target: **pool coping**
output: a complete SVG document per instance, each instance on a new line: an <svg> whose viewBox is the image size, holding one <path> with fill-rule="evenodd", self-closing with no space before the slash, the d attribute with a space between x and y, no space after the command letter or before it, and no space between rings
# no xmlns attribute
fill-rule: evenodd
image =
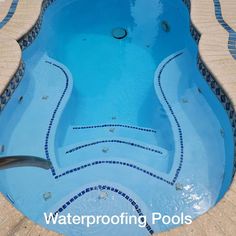
<svg viewBox="0 0 236 236"><path fill-rule="evenodd" d="M199 67L203 74L205 69L212 74L222 90L218 98L226 94L232 105L236 111L236 61L234 58L234 51L230 51L236 47L236 41L229 40L229 33L224 26L219 13L215 11L214 2L216 5L218 0L191 0L191 20L192 24L191 29L192 35L199 44ZM37 36L38 30L36 26L40 27L43 9L42 4L46 2L46 6L50 4L52 0L20 0L15 13L10 20L0 31L0 73L1 77L0 86L0 94L9 99L17 86L23 74L24 68L21 58L21 50L28 46L32 41L32 37ZM236 231L235 220L236 222L236 178L234 178L231 187L222 200L213 208L203 215L198 218L190 225L185 225L157 235L203 235L228 235L235 235ZM0 216L1 222L0 235L60 235L46 230L34 223L24 216L18 211L0 194L0 207L1 211ZM236 16L233 15L236 10L236 2L233 0L220 0L222 14L225 21L236 32ZM183 0L189 8L190 8L190 0ZM3 7L8 8L10 4L4 4ZM8 12L7 8L2 10ZM0 110L4 108L0 106Z"/></svg>

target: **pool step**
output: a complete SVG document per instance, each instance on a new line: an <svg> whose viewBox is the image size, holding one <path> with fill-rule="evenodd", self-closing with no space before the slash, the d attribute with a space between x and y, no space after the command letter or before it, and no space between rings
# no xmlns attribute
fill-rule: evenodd
<svg viewBox="0 0 236 236"><path fill-rule="evenodd" d="M100 124L102 125L86 126L71 126L67 131L66 137L65 138L64 145L68 145L79 142L83 142L88 140L99 139L106 139L129 138L133 139L149 144L153 145L157 145L158 144L159 134L157 131L149 128L138 127L134 126L117 124Z"/></svg>
<svg viewBox="0 0 236 236"><path fill-rule="evenodd" d="M167 170L169 161L169 156L168 151L156 145L152 145L132 139L119 138L107 139L101 139L91 139L86 141L80 142L75 143L71 145L65 146L59 149L57 154L59 165L64 167L67 166L78 165L82 163L88 163L101 160L120 161L130 163L147 167L147 166L156 169L156 170L165 172Z"/></svg>

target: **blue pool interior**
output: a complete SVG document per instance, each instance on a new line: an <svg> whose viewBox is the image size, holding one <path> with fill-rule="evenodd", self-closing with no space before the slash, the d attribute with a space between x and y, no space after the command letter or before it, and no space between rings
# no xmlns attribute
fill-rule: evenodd
<svg viewBox="0 0 236 236"><path fill-rule="evenodd" d="M194 218L204 213L220 199L228 189L232 178L234 150L232 128L226 112L209 87L198 70L196 61L198 49L189 32L189 12L181 0L92 0L88 1L76 0L56 0L45 12L40 33L32 45L23 52L23 60L27 69L22 81L4 110L0 115L0 144L5 146L5 150L0 155L36 155L52 161L53 168L48 171L31 167L9 169L0 172L1 190L10 200L14 206L35 222L66 235L109 235L123 235L130 233L137 235L163 231L175 226L161 224L143 228L132 225L106 226L98 225L88 229L83 226L74 226L44 225L43 212L60 212L88 215L92 214L115 215L125 211L131 214L138 214L142 213L150 218L152 211L172 215L189 214ZM112 29L121 27L127 30L128 36L119 41L112 36ZM100 192L106 192L106 200L99 198ZM167 22L170 31L165 30L163 22ZM23 100L19 102L21 95Z"/></svg>

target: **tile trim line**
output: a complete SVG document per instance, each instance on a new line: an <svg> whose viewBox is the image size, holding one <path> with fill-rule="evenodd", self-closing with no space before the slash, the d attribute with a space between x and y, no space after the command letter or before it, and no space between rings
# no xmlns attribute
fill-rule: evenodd
<svg viewBox="0 0 236 236"><path fill-rule="evenodd" d="M7 14L4 18L0 23L0 29L4 27L4 25L6 25L10 20L13 16L16 10L19 0L12 0L12 2Z"/></svg>
<svg viewBox="0 0 236 236"><path fill-rule="evenodd" d="M102 191L104 190L109 191L115 193L119 195L129 202L134 208L136 212L139 216L143 216L144 215L140 207L137 203L137 202L133 200L130 196L119 189L115 187L104 185L100 185L96 186L88 187L87 188L81 191L77 194L75 195L66 202L60 207L58 209L53 215L55 217L56 215L61 213L69 206L75 201L79 198L93 191L98 191L96 190ZM154 232L150 225L146 222L146 226L145 227L151 236L152 235L154 234Z"/></svg>
<svg viewBox="0 0 236 236"><path fill-rule="evenodd" d="M208 78L213 79L211 78L215 79L209 71L210 70L206 70L207 67L205 63L202 59L201 55L199 55L198 60L198 61L203 63L198 63L200 69L203 75L205 74L204 78L207 80ZM201 35L195 26L192 24L190 28L191 31L193 31L192 34L194 33L196 35L196 39L195 39L198 43L200 40L200 37ZM195 229L199 228L199 224L202 220L200 220L204 218L204 215L195 220L199 223L193 224L195 223L193 223L192 228L188 228L191 229L192 229L191 232L197 231L193 229L197 228ZM181 234L178 235L182 235L184 231L185 232L190 232L184 229L191 226L184 226L179 228L180 230L177 229L177 232ZM232 107L229 109L228 114L231 114L234 118L235 114L234 107L232 105L232 101L230 101L230 104ZM176 230L172 230L172 231L164 233L164 235L176 235ZM190 6L190 0L182 0L184 1ZM226 199L225 200L220 202L219 204L224 204L226 201L227 203ZM236 183L234 180L234 185L235 186L231 187L235 189ZM213 82L211 86L215 87L214 81L211 82ZM224 104L225 108L227 105L228 107L230 106L226 104L228 103L224 103L225 105ZM232 190L229 190L227 194L229 195ZM220 87L224 93L225 94L223 95L228 94L224 92L221 86ZM219 96L217 97L221 99L221 97L222 96ZM213 217L211 216L207 215L209 216L207 217ZM222 99L223 100L224 100L224 96ZM161 235L163 234L159 234L157 235ZM228 98L227 95L226 97ZM230 109L232 108L233 110ZM190 9L190 7L188 8ZM199 38L197 38L198 36ZM224 203L222 203L223 201ZM226 225L225 227L227 227ZM199 232L198 230L197 232ZM203 223L202 224L203 226Z"/></svg>
<svg viewBox="0 0 236 236"><path fill-rule="evenodd" d="M219 23L229 34L228 49L234 59L236 60L236 33L224 19L222 13L221 4L219 0L213 0L215 9L215 14L216 18Z"/></svg>
<svg viewBox="0 0 236 236"><path fill-rule="evenodd" d="M198 68L208 85L222 105L228 116L231 123L232 131L233 131L234 147L234 169L232 175L232 182L236 171L236 114L233 103L232 102L225 91L219 83L213 74L208 68L207 65L202 58L202 57L199 51L197 59L197 64ZM190 33L198 46L201 38L201 34L198 30L196 26L192 23L191 14L191 0L182 0L183 2L186 6L189 12L190 16ZM234 32L230 26L223 20L223 17L219 8L221 4L218 4L219 0L213 0L215 8L215 12L216 16L219 16L217 20L221 24L226 31L229 32L229 31ZM232 60L236 59L232 54L232 50L229 49L229 51L233 57ZM229 40L230 42L232 35L231 37L229 33ZM236 33L235 35L235 47L236 45Z"/></svg>

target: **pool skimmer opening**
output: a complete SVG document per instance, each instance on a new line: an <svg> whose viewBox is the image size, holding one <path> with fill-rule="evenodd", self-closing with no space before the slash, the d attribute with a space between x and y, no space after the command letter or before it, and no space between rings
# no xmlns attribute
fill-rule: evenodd
<svg viewBox="0 0 236 236"><path fill-rule="evenodd" d="M124 39L128 34L127 30L125 28L121 28L117 27L119 28L114 28L112 31L112 36L116 39Z"/></svg>

